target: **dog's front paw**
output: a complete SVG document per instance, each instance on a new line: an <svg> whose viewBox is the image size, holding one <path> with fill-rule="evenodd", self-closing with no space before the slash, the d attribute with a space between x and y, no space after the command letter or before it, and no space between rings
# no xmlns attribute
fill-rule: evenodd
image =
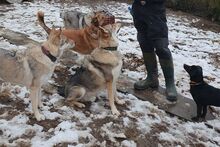
<svg viewBox="0 0 220 147"><path fill-rule="evenodd" d="M86 106L82 103L78 102L73 102L74 105L80 108L84 108Z"/></svg>
<svg viewBox="0 0 220 147"><path fill-rule="evenodd" d="M42 113L41 115L38 111L38 113L35 113L35 117L37 120L38 121L45 120L45 117Z"/></svg>
<svg viewBox="0 0 220 147"><path fill-rule="evenodd" d="M121 100L117 98L116 101L116 103L120 105L124 105L125 103L125 101L123 100Z"/></svg>
<svg viewBox="0 0 220 147"><path fill-rule="evenodd" d="M115 108L113 109L112 110L112 114L118 116L120 115L120 112Z"/></svg>
<svg viewBox="0 0 220 147"><path fill-rule="evenodd" d="M84 104L80 103L75 105L80 108L84 108L86 106Z"/></svg>
<svg viewBox="0 0 220 147"><path fill-rule="evenodd" d="M74 107L75 107L75 106L80 108L84 108L86 106L82 103L74 100L69 99L71 100L68 100L64 103L67 103L69 106Z"/></svg>

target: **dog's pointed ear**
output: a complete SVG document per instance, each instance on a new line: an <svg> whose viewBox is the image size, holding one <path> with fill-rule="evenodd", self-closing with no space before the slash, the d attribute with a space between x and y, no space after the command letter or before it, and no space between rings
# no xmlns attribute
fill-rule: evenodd
<svg viewBox="0 0 220 147"><path fill-rule="evenodd" d="M49 35L52 31L54 33L56 29L54 28L56 27L52 27L50 32Z"/></svg>
<svg viewBox="0 0 220 147"><path fill-rule="evenodd" d="M61 35L62 31L61 26L59 29L59 35Z"/></svg>
<svg viewBox="0 0 220 147"><path fill-rule="evenodd" d="M53 31L51 32L55 32L56 29L54 25L53 25L51 29Z"/></svg>

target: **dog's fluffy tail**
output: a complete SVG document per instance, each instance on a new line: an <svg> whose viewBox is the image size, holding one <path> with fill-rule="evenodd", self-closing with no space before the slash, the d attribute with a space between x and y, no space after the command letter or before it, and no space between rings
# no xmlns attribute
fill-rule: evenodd
<svg viewBox="0 0 220 147"><path fill-rule="evenodd" d="M39 24L49 35L51 30L48 26L47 27L44 21L44 12L40 11L38 11L37 16L38 22L39 20Z"/></svg>

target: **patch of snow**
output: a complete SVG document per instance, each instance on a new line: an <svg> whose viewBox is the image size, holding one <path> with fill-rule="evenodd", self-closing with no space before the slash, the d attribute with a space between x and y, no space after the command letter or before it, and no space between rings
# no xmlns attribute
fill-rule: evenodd
<svg viewBox="0 0 220 147"><path fill-rule="evenodd" d="M138 145L132 140L124 140L123 142L122 140L121 146L124 147L136 147Z"/></svg>
<svg viewBox="0 0 220 147"><path fill-rule="evenodd" d="M86 146L91 146L95 144L101 146L109 146L106 140L99 142L89 126L90 123L95 123L94 120L101 119L110 118L109 122L105 123L99 128L102 132L102 136L107 136L111 141L122 147L133 147L137 146L136 141L129 138L120 143L115 141L115 137L124 137L125 133L119 129L117 134L114 127L122 128L133 126L142 134L138 135L145 135L152 130L152 126L160 124L166 125L168 130L160 132L157 137L162 141L189 145L191 140L206 146L220 146L220 135L213 129L208 128L204 123L199 123L185 122L180 120L176 117L171 117L156 106L148 102L141 101L131 94L127 94L118 93L120 98L126 101L126 110L120 110L122 116L116 118L112 116L108 100L105 95L101 95L97 101L93 102L86 112L82 109L77 109L65 106L59 104L64 99L56 94L49 96L42 95L44 105L42 113L50 120L59 122L58 126L49 128L46 132L42 124L29 125L29 117L26 111L32 112L30 101L26 96L28 90L22 87L16 98L22 99L24 104L29 104L27 108L11 119L6 119L8 112L0 113L0 133L3 133L0 137L0 145L13 146L17 146L16 139L27 133L28 129L34 131L35 135L29 139L33 146L53 146L59 143L66 143L70 146L75 143L77 147ZM36 1L31 3L16 4L12 5L12 9L3 13L0 17L0 26L28 35L30 38L40 42L45 40L47 35L43 29L37 24L36 17L37 11L41 10L45 12L45 21L48 26L63 26L63 21L60 17L60 12L67 10L77 10L85 12L89 12L93 9L106 9L113 13L116 17L117 21L125 23L119 32L119 49L124 56L127 54L134 54L137 58L141 59L142 55L140 47L137 41L137 32L133 25L131 15L127 9L129 5L125 3L112 2L104 3L86 4L82 5L78 3L61 3L52 1L49 3L45 1ZM183 68L183 63L201 65L204 70L204 75L212 78L215 80L205 79L209 84L220 88L220 69L213 65L210 54L214 54L219 52L220 45L219 43L220 33L202 30L191 26L191 21L180 16L168 14L169 39L170 43L169 47L173 55L175 70L175 77L178 93L188 97L192 98L189 92L189 77ZM142 64L136 71L124 70L123 74L138 80L146 76L145 68ZM10 43L5 39L0 37L0 48L9 49L15 49L19 50L26 49L22 46L16 46ZM219 129L219 118L207 122L215 128ZM164 86L164 80L161 68L158 62L160 84ZM118 124L114 124L112 120L120 120L123 125ZM3 110L8 106L5 104L0 104L0 108ZM87 140L83 143L80 143L80 138ZM50 112L51 109L56 110L56 112ZM11 144L8 140L15 140ZM158 143L158 146L162 146L162 143ZM193 22L199 21L194 18Z"/></svg>

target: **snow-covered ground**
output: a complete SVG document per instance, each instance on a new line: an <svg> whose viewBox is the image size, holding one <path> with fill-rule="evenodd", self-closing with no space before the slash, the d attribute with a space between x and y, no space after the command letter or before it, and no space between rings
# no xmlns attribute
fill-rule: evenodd
<svg viewBox="0 0 220 147"><path fill-rule="evenodd" d="M45 121L38 122L29 114L31 111L31 105L26 93L28 93L25 88L21 88L21 93L9 98L1 96L0 101L0 145L11 146L75 146L79 147L88 146L120 146L124 147L147 146L208 146L212 147L216 146L220 146L220 135L218 129L220 129L220 123L218 115L215 120L208 121L208 123L213 125L216 129L209 128L202 122L200 123L186 122L171 116L149 102L139 100L134 95L119 93L119 98L126 100L126 105L122 107L118 106L122 116L117 118L112 115L106 98L100 98L91 104L84 109L76 109L59 103L63 98L56 94L43 96L44 106L42 112L46 117ZM52 1L48 3L43 0L32 3L26 3L9 6L0 5L0 27L2 27L26 34L32 39L38 41L42 41L46 39L46 34L41 27L37 24L36 17L37 11L41 10L45 12L45 19L47 24L51 26L64 26L59 12L66 10L73 10L77 9L84 12L88 12L95 9L107 9L116 16L118 21L124 24L119 33L120 44L119 48L124 57L125 62L135 57L141 61L141 52L136 37L136 31L132 23L132 18L128 11L128 4L115 2L105 2L93 3L81 2L61 3ZM170 47L174 59L176 82L178 92L187 97L191 98L189 91L189 78L183 67L183 63L201 65L204 71L205 79L209 84L220 88L220 72L219 65L212 57L220 58L219 50L220 48L220 33L202 30L192 26L191 23L199 21L199 19L190 19L183 15L176 15L175 12L169 11L168 15L168 19ZM124 70L123 74L138 79L146 75L144 66L134 62L130 64L135 70L128 68ZM3 38L0 37L0 48L13 48L22 49L25 47L12 45ZM164 80L160 68L160 82L164 87ZM215 109L220 112L218 108Z"/></svg>

